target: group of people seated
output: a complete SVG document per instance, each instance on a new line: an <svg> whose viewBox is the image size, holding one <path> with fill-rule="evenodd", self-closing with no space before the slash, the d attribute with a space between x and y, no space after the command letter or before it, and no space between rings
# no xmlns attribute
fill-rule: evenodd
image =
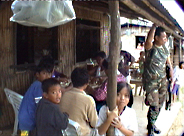
<svg viewBox="0 0 184 136"><path fill-rule="evenodd" d="M68 118L76 122L80 125L81 134L82 136L101 135L105 135L110 125L115 128L115 135L132 135L138 130L138 126L135 111L131 107L133 103L133 98L132 91L130 86L127 82L126 77L122 73L117 70L117 94L116 101L117 107L113 111L109 111L109 110L106 104L107 89L108 79L108 60L106 56L105 52L102 51L97 53L95 57L97 64L93 69L89 70L82 68L78 67L73 70L70 77L71 83L65 88L61 86L60 82L68 82L68 77L54 70L54 61L49 57L45 57L42 59L37 67L35 75L36 79L26 92L24 96L20 106L18 118L19 122L19 128L21 131L21 135L24 136L28 135L31 136L58 136L62 135L62 130L66 129L69 123ZM120 59L120 65L119 69L124 68L126 69L130 66L124 67L125 60ZM98 86L94 88L90 85L97 81L98 79ZM130 56L129 60L133 63L134 59Z"/></svg>

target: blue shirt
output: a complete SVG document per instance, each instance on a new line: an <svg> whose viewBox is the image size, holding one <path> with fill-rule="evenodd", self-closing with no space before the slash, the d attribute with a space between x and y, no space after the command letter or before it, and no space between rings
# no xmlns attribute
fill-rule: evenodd
<svg viewBox="0 0 184 136"><path fill-rule="evenodd" d="M35 127L36 122L35 119L37 104L35 100L37 100L34 98L42 97L43 92L42 89L42 83L38 80L34 82L29 88L24 96L19 109L18 119L19 121L19 129L21 130L25 130L30 131L34 129Z"/></svg>

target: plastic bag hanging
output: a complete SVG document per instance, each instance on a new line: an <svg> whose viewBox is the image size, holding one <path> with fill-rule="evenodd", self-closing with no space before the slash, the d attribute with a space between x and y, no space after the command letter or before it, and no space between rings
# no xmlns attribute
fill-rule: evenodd
<svg viewBox="0 0 184 136"><path fill-rule="evenodd" d="M12 10L14 15L10 18L10 21L13 21L23 25L30 26L35 26L48 28L64 24L76 18L75 13L75 12L72 5L72 1L68 1L64 0L60 1L51 0L43 1L30 1L32 0L26 1L21 1L17 0L12 3L11 8Z"/></svg>

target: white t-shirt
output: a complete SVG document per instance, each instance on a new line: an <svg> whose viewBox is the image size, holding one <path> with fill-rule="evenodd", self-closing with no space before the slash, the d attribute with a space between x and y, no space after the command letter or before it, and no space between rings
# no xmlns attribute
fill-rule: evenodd
<svg viewBox="0 0 184 136"><path fill-rule="evenodd" d="M184 86L183 84L184 82L184 69L180 69L179 66L176 66L173 71L173 77L175 82L176 80L176 84L181 85L179 86Z"/></svg>
<svg viewBox="0 0 184 136"><path fill-rule="evenodd" d="M127 105L126 107L122 114L119 116L121 120L122 125L127 129L133 131L133 132L137 132L138 130L138 126L135 110L131 108L130 109ZM104 123L107 118L107 116L106 112L107 106L103 105L105 106L102 106L99 112L99 117L98 121L97 126L98 127ZM126 136L123 133L116 128L115 129L115 135L122 136Z"/></svg>

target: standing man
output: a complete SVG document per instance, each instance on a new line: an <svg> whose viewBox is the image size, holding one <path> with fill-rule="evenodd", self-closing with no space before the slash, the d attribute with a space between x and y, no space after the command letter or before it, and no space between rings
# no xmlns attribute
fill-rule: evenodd
<svg viewBox="0 0 184 136"><path fill-rule="evenodd" d="M172 80L173 82L173 72L172 67L170 61L169 51L167 49L165 45L167 39L165 31L162 27L157 27L157 25L153 24L148 34L148 36L144 46L145 46L145 62L143 76L143 87L146 92L146 95L145 104L149 106L148 115L147 113L148 123L148 127L147 125L148 131L148 136L154 136L154 132L158 134L162 132L160 130L156 128L155 123L159 114L161 108L165 99L166 94L167 90L166 73L166 62L170 67L171 82ZM154 42L152 42L153 40L154 38Z"/></svg>
<svg viewBox="0 0 184 136"><path fill-rule="evenodd" d="M130 83L130 79L129 72L130 67L132 66L135 61L135 59L129 52L122 50L120 52L120 60L119 64L118 69L121 73L122 74L126 77L127 84L128 83Z"/></svg>

